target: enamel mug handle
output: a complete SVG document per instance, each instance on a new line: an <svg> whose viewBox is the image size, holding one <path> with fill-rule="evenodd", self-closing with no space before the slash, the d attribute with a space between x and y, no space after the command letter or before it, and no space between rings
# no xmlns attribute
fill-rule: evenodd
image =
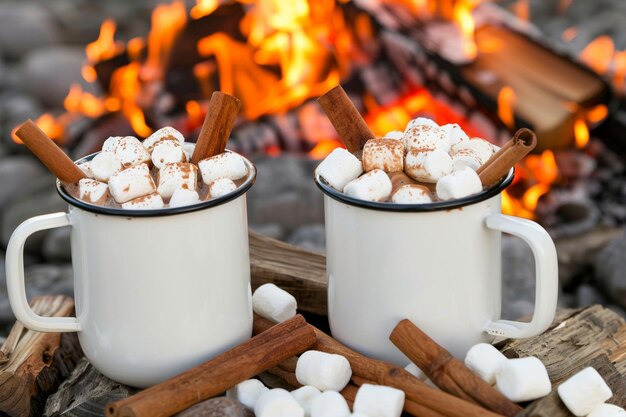
<svg viewBox="0 0 626 417"><path fill-rule="evenodd" d="M536 287L535 294L535 307L532 319L529 323L505 320L489 321L484 330L491 335L509 338L526 338L535 336L548 329L555 316L558 293L558 269L556 249L552 240L547 232L538 224L529 220L497 213L486 216L486 226L494 230L509 233L522 239L530 246L535 260Z"/></svg>
<svg viewBox="0 0 626 417"><path fill-rule="evenodd" d="M31 218L25 221L16 228L9 241L6 256L6 279L10 304L13 312L18 320L27 328L35 331L46 332L68 332L79 331L80 327L76 317L43 317L36 314L30 307L26 298L24 274L23 253L25 242L29 236L38 231L71 225L68 215L64 213L55 213Z"/></svg>

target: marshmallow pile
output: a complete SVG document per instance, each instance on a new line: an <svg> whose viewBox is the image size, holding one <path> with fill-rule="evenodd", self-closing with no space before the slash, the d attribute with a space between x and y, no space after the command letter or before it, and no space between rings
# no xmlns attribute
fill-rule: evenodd
<svg viewBox="0 0 626 417"><path fill-rule="evenodd" d="M474 346L468 351L464 364L486 382L494 386L506 397L512 401L519 402L528 401L543 397L549 394L552 388L546 367L538 358L532 357L508 359L491 344L482 343ZM626 416L626 411L619 407L604 403L614 395L610 388L599 373L593 367L587 367L580 371L558 386L557 390L559 397L571 413L578 417L588 416L595 417Z"/></svg>
<svg viewBox="0 0 626 417"><path fill-rule="evenodd" d="M173 127L165 127L155 132L143 141L131 136L119 137L109 137L104 143L101 151L91 160L78 165L88 177L80 180L78 184L78 198L91 204L112 206L135 210L157 209L190 205L225 195L237 189L236 181L243 179L248 175L248 168L243 158L235 153L227 152L201 160L197 166L190 162L194 146L185 142L183 135Z"/></svg>
<svg viewBox="0 0 626 417"><path fill-rule="evenodd" d="M498 151L498 147L481 138L470 138L456 123L439 126L432 120L425 118L418 118L411 121L403 132L390 132L382 138L368 140L364 146L361 159L344 149L335 149L318 166L316 174L333 188L349 196L362 200L400 204L426 204L431 202L462 198L482 191L482 185L476 170ZM415 183L401 185L394 189L390 176L400 172L406 173ZM426 184L434 185L435 193L431 192Z"/></svg>

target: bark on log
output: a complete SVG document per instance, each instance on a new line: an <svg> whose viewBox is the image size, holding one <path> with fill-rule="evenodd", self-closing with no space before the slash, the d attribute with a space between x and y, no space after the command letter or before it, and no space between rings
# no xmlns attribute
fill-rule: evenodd
<svg viewBox="0 0 626 417"><path fill-rule="evenodd" d="M71 373L83 355L79 345L76 333L44 333L24 330L19 321L12 331L15 336L7 338L9 343L13 340L18 339L13 349L5 343L2 350L6 355L6 362L0 366L0 412L10 416L41 416L46 400ZM64 296L41 296L33 299L30 304L34 312L42 316L53 317L64 317L72 315L74 311L74 303L71 298Z"/></svg>
<svg viewBox="0 0 626 417"><path fill-rule="evenodd" d="M252 282L253 290L264 283L273 283L290 293L297 299L299 311L327 316L327 293L326 260L325 256L296 247L262 235L249 230L250 255Z"/></svg>
<svg viewBox="0 0 626 417"><path fill-rule="evenodd" d="M254 417L254 413L248 410L239 402L230 398L222 397L217 397L199 403L182 412L175 415L175 417Z"/></svg>

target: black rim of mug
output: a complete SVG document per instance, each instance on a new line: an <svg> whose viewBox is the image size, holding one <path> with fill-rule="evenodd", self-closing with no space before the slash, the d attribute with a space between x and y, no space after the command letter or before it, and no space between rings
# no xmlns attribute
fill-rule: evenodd
<svg viewBox="0 0 626 417"><path fill-rule="evenodd" d="M514 168L512 168L507 175L497 184L476 194L466 197L458 199L422 204L396 204L388 202L377 202L362 200L348 196L334 189L322 178L317 175L314 176L314 181L324 194L337 201L348 205L366 209L382 211L397 212L432 212L436 211L457 209L484 201L500 193L511 184L514 177Z"/></svg>
<svg viewBox="0 0 626 417"><path fill-rule="evenodd" d="M244 183L232 192L221 197L195 204L171 208L144 210L131 210L119 208L94 205L77 199L68 194L58 178L56 184L57 191L63 200L72 206L87 211L98 214L126 217L155 217L187 213L206 209L218 206L229 202L239 197L247 192L256 181L256 167L246 158L242 157L247 165L249 172L249 176ZM75 162L76 164L89 161L100 152L96 152L80 159Z"/></svg>

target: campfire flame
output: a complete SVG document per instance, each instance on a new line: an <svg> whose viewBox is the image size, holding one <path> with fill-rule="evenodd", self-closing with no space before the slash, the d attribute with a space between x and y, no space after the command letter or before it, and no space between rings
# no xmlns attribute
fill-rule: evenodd
<svg viewBox="0 0 626 417"><path fill-rule="evenodd" d="M64 138L65 124L64 120L64 115L58 118L49 113L44 113L33 122L49 137L57 143L62 143ZM17 126L11 130L11 137L14 142L18 144L24 143L17 137L16 132L20 126Z"/></svg>
<svg viewBox="0 0 626 417"><path fill-rule="evenodd" d="M498 95L497 101L498 107L498 115L500 119L509 130L514 130L515 126L515 116L514 109L515 105L516 97L514 90L508 86L504 86L500 91Z"/></svg>
<svg viewBox="0 0 626 417"><path fill-rule="evenodd" d="M474 60L477 55L477 47L475 39L475 22L472 13L472 11L475 6L472 2L468 1L460 0L456 2L453 11L454 22L457 24L461 32L463 40L464 57Z"/></svg>

